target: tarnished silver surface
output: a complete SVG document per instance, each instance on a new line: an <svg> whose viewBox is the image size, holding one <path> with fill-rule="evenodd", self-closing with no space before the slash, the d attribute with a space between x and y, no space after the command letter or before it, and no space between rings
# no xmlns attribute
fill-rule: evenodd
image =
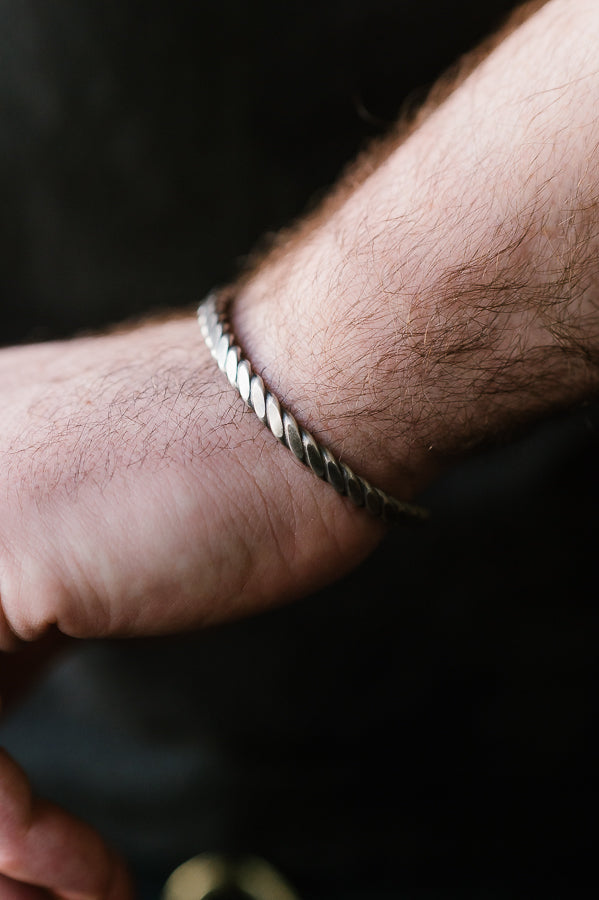
<svg viewBox="0 0 599 900"><path fill-rule="evenodd" d="M304 447L301 432L294 417L288 411L284 411L283 417L283 421L285 436L285 443L300 462L304 460Z"/></svg>
<svg viewBox="0 0 599 900"><path fill-rule="evenodd" d="M339 465L333 455L326 447L321 447L322 456L325 466L325 471L327 480L339 494L345 494L345 481Z"/></svg>
<svg viewBox="0 0 599 900"><path fill-rule="evenodd" d="M348 465L344 463L340 463L340 468L343 474L344 480L345 492L355 505L360 506L364 506L364 493L361 481L353 472Z"/></svg>
<svg viewBox="0 0 599 900"><path fill-rule="evenodd" d="M325 466L319 446L313 437L310 433L302 429L302 439L306 463L319 478L325 478Z"/></svg>
<svg viewBox="0 0 599 900"><path fill-rule="evenodd" d="M376 516L382 516L383 509L381 496L376 488L373 488L368 482L364 482L365 491L364 489L365 507L372 514Z"/></svg>
<svg viewBox="0 0 599 900"><path fill-rule="evenodd" d="M296 458L323 480L327 481L339 493L345 496L357 506L364 506L372 515L392 524L408 519L425 520L428 516L427 511L417 505L396 499L355 474L344 462L337 460L330 450L317 442L311 434L298 423L291 413L282 406L276 396L267 390L260 375L253 372L250 362L244 358L241 348L235 343L226 314L226 303L221 303L218 293L212 292L198 307L198 320L202 335L219 367L226 375L230 383L277 439L287 447Z"/></svg>

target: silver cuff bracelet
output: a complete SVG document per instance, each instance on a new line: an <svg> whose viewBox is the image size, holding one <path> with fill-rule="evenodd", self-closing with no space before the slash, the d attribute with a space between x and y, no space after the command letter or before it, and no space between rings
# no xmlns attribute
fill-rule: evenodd
<svg viewBox="0 0 599 900"><path fill-rule="evenodd" d="M212 292L200 304L197 315L203 338L218 366L241 397L278 440L288 448L297 460L307 467L318 477L327 482L340 494L346 497L359 507L364 507L371 514L391 524L406 520L425 520L429 513L419 506L398 500L354 473L346 463L336 459L329 449L318 442L294 417L265 386L262 377L255 373L234 339L227 314L227 303L222 300L217 292Z"/></svg>

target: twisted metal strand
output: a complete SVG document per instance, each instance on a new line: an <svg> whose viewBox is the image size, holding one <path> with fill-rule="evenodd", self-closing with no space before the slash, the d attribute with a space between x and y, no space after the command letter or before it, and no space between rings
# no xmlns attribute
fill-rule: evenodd
<svg viewBox="0 0 599 900"><path fill-rule="evenodd" d="M319 478L329 483L339 494L349 498L356 506L365 508L373 516L382 518L386 523L394 524L406 519L425 520L429 513L419 506L397 499L355 474L347 464L335 458L329 449L315 440L311 433L297 423L294 417L265 386L262 377L253 371L250 363L243 355L241 349L235 342L226 313L226 305L221 303L217 292L212 292L200 304L197 314L202 335L216 363L245 402L272 433L296 458Z"/></svg>

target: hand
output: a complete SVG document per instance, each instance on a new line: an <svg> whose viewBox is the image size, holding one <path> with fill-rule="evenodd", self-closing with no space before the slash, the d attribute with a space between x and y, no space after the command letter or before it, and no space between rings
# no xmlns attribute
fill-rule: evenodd
<svg viewBox="0 0 599 900"><path fill-rule="evenodd" d="M5 425L0 442L0 545L2 577L2 645L5 652L30 642L24 651L0 655L0 688L4 695L52 650L58 634L80 637L165 633L240 614L305 593L356 563L378 540L383 529L298 465L244 406L206 351L192 315L178 321L149 325L125 334L9 350L0 353L0 391L5 399ZM4 754L0 754L0 874L2 900L40 900L50 895L25 885L40 885L62 900L127 900L132 893L122 864L93 831L54 806L32 798L23 772Z"/></svg>
<svg viewBox="0 0 599 900"><path fill-rule="evenodd" d="M123 334L8 350L0 354L0 390L7 399L0 448L2 640L5 650L17 639L35 641L53 624L64 634L76 637L162 634L237 615L307 592L344 571L372 548L382 532L370 518L357 511L292 459L248 410L213 363L192 316L166 323L152 324Z"/></svg>
<svg viewBox="0 0 599 900"><path fill-rule="evenodd" d="M121 860L109 850L92 829L51 804L33 799L25 775L5 753L0 751L0 872L0 892L3 900L40 900L51 897L69 900L128 900L133 896L127 872Z"/></svg>

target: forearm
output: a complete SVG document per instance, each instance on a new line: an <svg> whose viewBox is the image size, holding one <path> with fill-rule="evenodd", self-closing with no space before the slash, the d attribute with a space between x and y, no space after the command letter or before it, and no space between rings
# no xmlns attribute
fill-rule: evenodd
<svg viewBox="0 0 599 900"><path fill-rule="evenodd" d="M596 112L599 83L594 61L599 40L599 5L589 0L552 0L498 48L377 166L369 159L357 181L242 283L232 309L234 330L255 368L303 424L364 476L407 498L454 456L514 425L586 396L597 387L599 273L596 265L599 127ZM129 333L0 353L0 380L5 400L0 452L0 650L41 637L50 625L73 637L158 634L241 615L309 593L347 571L376 545L383 528L294 463L241 402L217 370L190 315L187 319L142 327ZM0 822L0 885L40 884L59 897L130 898L125 874L97 837L55 809L32 803L24 777L8 758L0 757L0 792L5 815Z"/></svg>
<svg viewBox="0 0 599 900"><path fill-rule="evenodd" d="M502 43L335 211L315 222L312 230L265 262L242 289L233 308L235 329L257 368L303 422L365 475L403 495L410 494L452 456L513 426L587 395L598 386L599 278L597 268L599 172L597 104L599 85L594 53L599 41L599 9L595 3L552 0Z"/></svg>
<svg viewBox="0 0 599 900"><path fill-rule="evenodd" d="M362 476L407 499L454 456L508 428L588 395L597 385L598 302L597 237L598 126L594 112L599 83L592 59L599 37L599 9L594 2L552 0L505 41L431 115L337 206L260 266L242 287L231 309L234 327L250 361L299 420ZM347 570L375 545L381 530L290 458L243 405L213 364L191 315L176 322L146 326L126 335L3 352L0 375L8 399L1 442L3 515L0 533L0 600L6 621L2 645L9 646L11 634L31 640L52 623L71 636L158 632L189 627L306 593ZM13 385L15 371L29 375Z"/></svg>

